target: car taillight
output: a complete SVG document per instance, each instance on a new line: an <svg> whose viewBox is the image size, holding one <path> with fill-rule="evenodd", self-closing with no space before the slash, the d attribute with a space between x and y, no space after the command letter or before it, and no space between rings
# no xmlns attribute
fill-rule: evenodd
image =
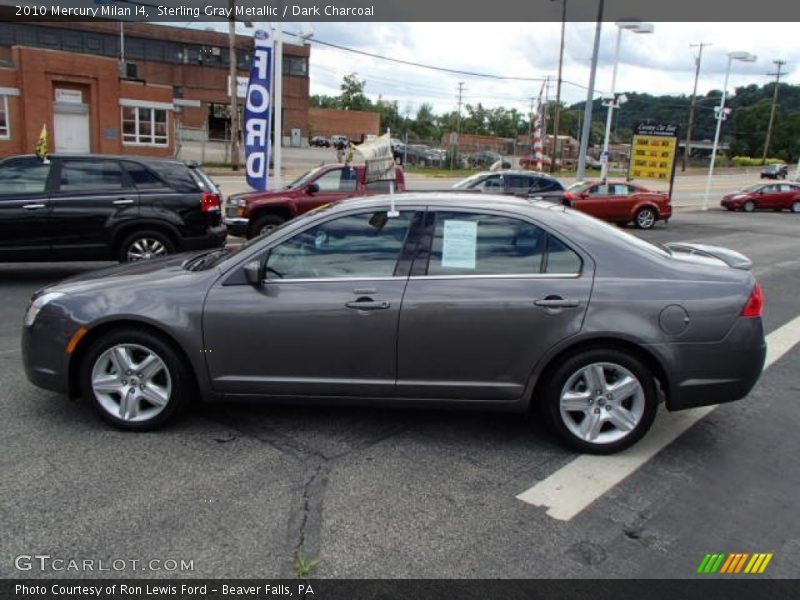
<svg viewBox="0 0 800 600"><path fill-rule="evenodd" d="M573 199L573 193L568 191L564 193L563 198L563 199L567 201L572 201Z"/></svg>
<svg viewBox="0 0 800 600"><path fill-rule="evenodd" d="M210 212L217 211L221 210L221 201L219 195L206 192L201 194L201 212Z"/></svg>
<svg viewBox="0 0 800 600"><path fill-rule="evenodd" d="M741 316L746 317L759 317L762 315L763 303L763 293L760 285L757 281L741 313Z"/></svg>

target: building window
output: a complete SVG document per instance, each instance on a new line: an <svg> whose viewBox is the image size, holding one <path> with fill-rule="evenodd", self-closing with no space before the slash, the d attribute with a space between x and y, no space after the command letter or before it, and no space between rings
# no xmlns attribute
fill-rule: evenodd
<svg viewBox="0 0 800 600"><path fill-rule="evenodd" d="M308 75L308 62L306 57L288 56L284 54L283 61L283 75L306 76Z"/></svg>
<svg viewBox="0 0 800 600"><path fill-rule="evenodd" d="M168 130L167 111L163 109L132 107L122 107L122 121L123 143L128 144L164 146L168 145Z"/></svg>
<svg viewBox="0 0 800 600"><path fill-rule="evenodd" d="M0 139L10 139L10 130L8 102L8 96L0 96Z"/></svg>

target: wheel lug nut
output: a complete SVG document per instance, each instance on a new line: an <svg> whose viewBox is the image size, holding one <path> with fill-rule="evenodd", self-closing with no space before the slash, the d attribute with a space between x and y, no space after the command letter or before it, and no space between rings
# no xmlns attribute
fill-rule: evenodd
<svg viewBox="0 0 800 600"><path fill-rule="evenodd" d="M594 411L595 414L600 414L600 412L601 412L599 408L595 408Z"/></svg>
<svg viewBox="0 0 800 600"><path fill-rule="evenodd" d="M607 399L611 400L613 396L611 395L613 394L609 393L606 395Z"/></svg>
<svg viewBox="0 0 800 600"><path fill-rule="evenodd" d="M122 382L123 385L127 385L127 380L123 379Z"/></svg>

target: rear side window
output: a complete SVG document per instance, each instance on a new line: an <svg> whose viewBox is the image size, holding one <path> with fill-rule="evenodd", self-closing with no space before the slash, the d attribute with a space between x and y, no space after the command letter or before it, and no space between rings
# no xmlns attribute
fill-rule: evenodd
<svg viewBox="0 0 800 600"><path fill-rule="evenodd" d="M25 158L7 161L0 165L0 195L27 193L40 193L45 191L46 183L50 170L50 164L45 164L37 158Z"/></svg>
<svg viewBox="0 0 800 600"><path fill-rule="evenodd" d="M436 216L434 235L427 275L495 275L540 273L544 254L546 233L541 229L525 221L496 215L440 212Z"/></svg>
<svg viewBox="0 0 800 600"><path fill-rule="evenodd" d="M200 191L200 187L196 180L190 173L190 168L185 164L179 162L163 161L155 161L147 164L170 187L179 192L184 193L191 193Z"/></svg>
<svg viewBox="0 0 800 600"><path fill-rule="evenodd" d="M548 237L547 252L547 256L545 272L549 274L576 274L580 273L582 264L581 258L556 237L551 235Z"/></svg>
<svg viewBox="0 0 800 600"><path fill-rule="evenodd" d="M532 182L531 186L530 191L535 192L541 192L560 191L564 189L557 181L545 178L535 178Z"/></svg>
<svg viewBox="0 0 800 600"><path fill-rule="evenodd" d="M124 166L135 186L139 188L161 188L166 187L163 181L154 173L141 164L129 161L123 161Z"/></svg>
<svg viewBox="0 0 800 600"><path fill-rule="evenodd" d="M59 190L66 191L86 192L121 189L124 185L122 169L117 161L78 161L66 160L62 162Z"/></svg>

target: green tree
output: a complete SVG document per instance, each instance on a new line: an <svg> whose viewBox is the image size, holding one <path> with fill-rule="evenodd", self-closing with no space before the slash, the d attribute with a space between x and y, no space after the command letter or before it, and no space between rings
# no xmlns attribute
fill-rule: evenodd
<svg viewBox="0 0 800 600"><path fill-rule="evenodd" d="M340 107L346 110L355 110L366 111L374 109L372 103L364 93L366 81L359 79L356 73L351 73L343 77L343 81L340 87L341 91L339 99Z"/></svg>
<svg viewBox="0 0 800 600"><path fill-rule="evenodd" d="M422 103L417 111L415 120L411 125L411 129L416 135L419 138L427 140L438 139L439 135L439 131L436 125L436 118L434 114L432 105L427 103Z"/></svg>

